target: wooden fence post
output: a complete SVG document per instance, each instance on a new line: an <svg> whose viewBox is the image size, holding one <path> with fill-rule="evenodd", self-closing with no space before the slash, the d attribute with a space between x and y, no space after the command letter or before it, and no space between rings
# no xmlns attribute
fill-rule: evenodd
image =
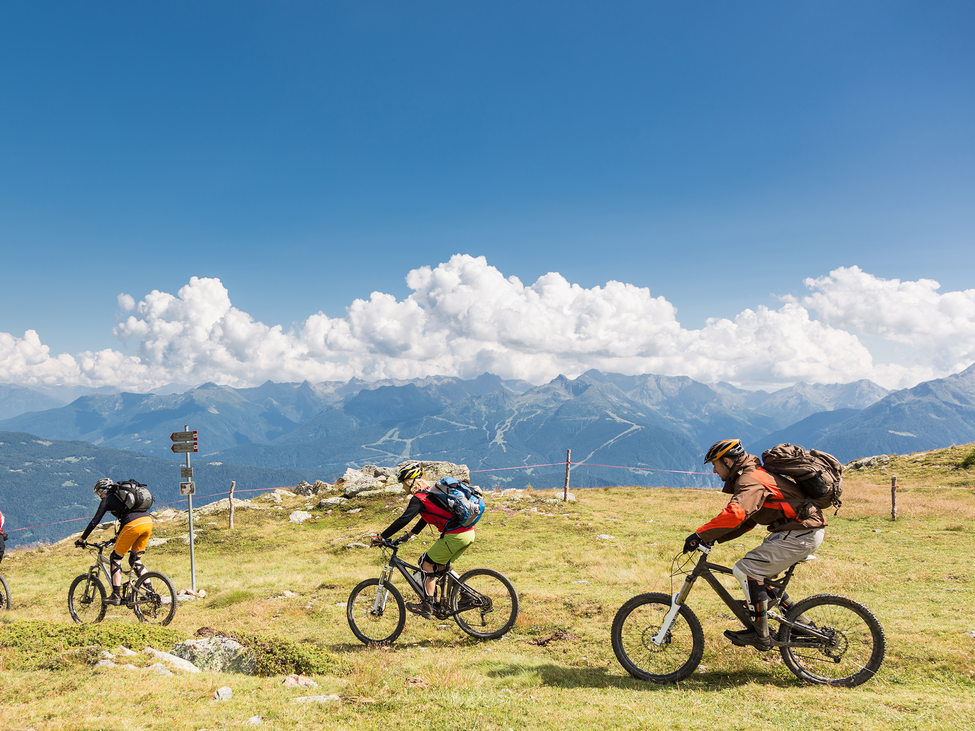
<svg viewBox="0 0 975 731"><path fill-rule="evenodd" d="M229 527L231 530L234 529L234 491L236 483L235 481L232 481L229 496Z"/></svg>
<svg viewBox="0 0 975 731"><path fill-rule="evenodd" d="M891 520L896 522L897 516L897 477L892 475L891 482Z"/></svg>
<svg viewBox="0 0 975 731"><path fill-rule="evenodd" d="M570 476L571 453L571 449L567 449L565 478L564 487L563 501L568 501L568 492Z"/></svg>

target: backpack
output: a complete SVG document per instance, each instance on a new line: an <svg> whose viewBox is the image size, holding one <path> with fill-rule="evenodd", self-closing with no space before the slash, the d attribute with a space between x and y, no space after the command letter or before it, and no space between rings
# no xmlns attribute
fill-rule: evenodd
<svg viewBox="0 0 975 731"><path fill-rule="evenodd" d="M797 445L783 443L763 452L762 457L763 468L767 471L793 480L806 495L813 504L822 509L832 506L836 508L834 516L841 506L843 465L832 455L815 450L806 450Z"/></svg>
<svg viewBox="0 0 975 731"><path fill-rule="evenodd" d="M437 503L452 513L454 517L448 521L445 527L445 532L460 527L470 527L477 523L485 511L485 504L479 488L475 486L471 486L451 477L445 477L431 487L427 491Z"/></svg>
<svg viewBox="0 0 975 731"><path fill-rule="evenodd" d="M130 479L116 484L116 491L119 498L125 504L127 512L145 512L149 510L153 503L153 497L147 486L131 478Z"/></svg>

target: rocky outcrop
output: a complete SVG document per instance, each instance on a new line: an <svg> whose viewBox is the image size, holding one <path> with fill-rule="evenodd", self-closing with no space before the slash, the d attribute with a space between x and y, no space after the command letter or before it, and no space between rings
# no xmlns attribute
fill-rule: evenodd
<svg viewBox="0 0 975 731"><path fill-rule="evenodd" d="M395 468L380 467L368 465L358 469L349 468L335 484L343 490L345 497L365 496L387 494L405 494L405 489L397 480L398 471L407 462L403 462ZM420 461L424 481L434 482L449 476L464 481L471 479L468 466L441 461Z"/></svg>
<svg viewBox="0 0 975 731"><path fill-rule="evenodd" d="M844 467L844 471L854 471L868 469L885 465L890 463L891 459L889 455L878 455L875 456L859 459L849 463Z"/></svg>

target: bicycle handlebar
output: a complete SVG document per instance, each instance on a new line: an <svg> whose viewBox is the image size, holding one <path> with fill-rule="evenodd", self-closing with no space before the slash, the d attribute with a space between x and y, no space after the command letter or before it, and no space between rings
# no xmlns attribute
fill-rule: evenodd
<svg viewBox="0 0 975 731"><path fill-rule="evenodd" d="M410 534L408 532L399 538L391 539L383 538L380 542L374 545L389 548L396 548L409 540Z"/></svg>
<svg viewBox="0 0 975 731"><path fill-rule="evenodd" d="M95 548L102 549L111 545L115 544L116 537L114 537L102 542L90 542L82 541L81 548Z"/></svg>

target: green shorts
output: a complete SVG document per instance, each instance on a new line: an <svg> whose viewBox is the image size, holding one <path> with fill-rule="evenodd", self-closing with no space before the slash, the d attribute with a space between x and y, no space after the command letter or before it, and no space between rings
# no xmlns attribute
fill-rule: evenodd
<svg viewBox="0 0 975 731"><path fill-rule="evenodd" d="M447 533L440 537L426 553L429 561L439 564L448 564L459 558L474 541L475 531L471 530L460 533Z"/></svg>

